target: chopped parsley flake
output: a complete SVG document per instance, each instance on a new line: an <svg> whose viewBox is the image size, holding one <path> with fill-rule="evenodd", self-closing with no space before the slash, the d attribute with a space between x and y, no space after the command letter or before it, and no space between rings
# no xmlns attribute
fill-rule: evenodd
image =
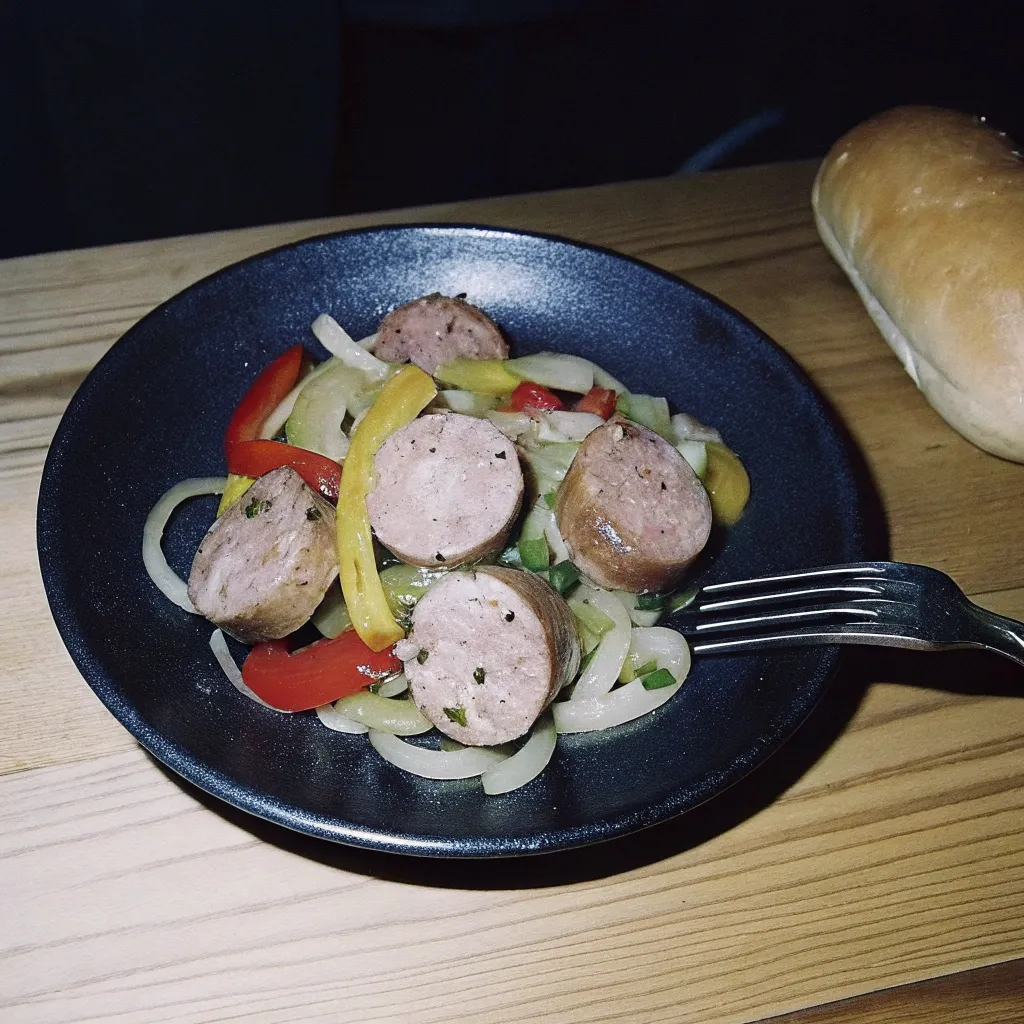
<svg viewBox="0 0 1024 1024"><path fill-rule="evenodd" d="M269 511L272 507L272 503L264 499L260 499L253 497L244 510L244 514L246 518L250 519L254 518L260 514Z"/></svg>
<svg viewBox="0 0 1024 1024"><path fill-rule="evenodd" d="M308 521L316 521L322 519L322 512L315 506L311 506L307 508L306 513L305 514Z"/></svg>
<svg viewBox="0 0 1024 1024"><path fill-rule="evenodd" d="M425 650L421 650L416 657L417 662L421 665L426 663L429 655L429 651Z"/></svg>
<svg viewBox="0 0 1024 1024"><path fill-rule="evenodd" d="M477 667L474 671L473 676L475 683L482 684L485 682L486 673L484 667Z"/></svg>
<svg viewBox="0 0 1024 1024"><path fill-rule="evenodd" d="M449 720L463 727L467 726L466 709L460 705L453 707L444 707L443 712Z"/></svg>

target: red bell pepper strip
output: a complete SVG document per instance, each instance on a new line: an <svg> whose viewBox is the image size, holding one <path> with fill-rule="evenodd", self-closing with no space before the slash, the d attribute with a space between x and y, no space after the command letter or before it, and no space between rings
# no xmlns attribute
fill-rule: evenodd
<svg viewBox="0 0 1024 1024"><path fill-rule="evenodd" d="M582 397L578 400L574 407L575 411L594 413L607 421L615 413L617 397L614 390L594 386Z"/></svg>
<svg viewBox="0 0 1024 1024"><path fill-rule="evenodd" d="M301 370L304 353L302 345L295 345L280 355L258 375L236 408L230 420L224 438L225 454L229 444L257 439L268 416L287 395L296 384Z"/></svg>
<svg viewBox="0 0 1024 1024"><path fill-rule="evenodd" d="M341 471L339 464L333 460L311 451L281 442L260 439L229 442L225 446L229 474L255 478L287 464L298 473L309 486L330 500L336 502L338 497Z"/></svg>
<svg viewBox="0 0 1024 1024"><path fill-rule="evenodd" d="M508 411L519 412L529 410L545 411L550 410L560 410L564 408L562 401L548 388L530 381L523 381L514 389L506 403L501 407L502 411Z"/></svg>
<svg viewBox="0 0 1024 1024"><path fill-rule="evenodd" d="M354 630L347 630L336 638L319 640L290 654L287 640L268 641L254 646L242 665L242 677L247 686L268 704L283 711L302 711L325 704L357 692L377 681L402 669L402 664L389 647L378 653L372 652Z"/></svg>

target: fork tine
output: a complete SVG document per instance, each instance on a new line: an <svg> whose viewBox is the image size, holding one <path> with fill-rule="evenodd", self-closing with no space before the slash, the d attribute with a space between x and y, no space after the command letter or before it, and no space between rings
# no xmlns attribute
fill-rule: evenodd
<svg viewBox="0 0 1024 1024"><path fill-rule="evenodd" d="M865 644L931 651L970 647L994 651L1024 665L1024 623L995 615L971 603L954 581L938 569L906 563L867 562L709 585L697 594L698 603L689 610L682 610L666 623L690 638L693 653L734 653L819 644ZM704 595L725 599L703 601Z"/></svg>
<svg viewBox="0 0 1024 1024"><path fill-rule="evenodd" d="M853 600L880 596L883 592L879 586L871 584L863 585L837 585L773 591L751 594L714 601L699 601L694 607L695 611L706 612L774 605L795 601L818 600ZM710 585L701 593L714 589Z"/></svg>
<svg viewBox="0 0 1024 1024"><path fill-rule="evenodd" d="M819 605L798 610L736 617L721 617L696 620L687 631L696 636L712 633L739 632L783 628L819 622L841 622L874 621L879 615L877 608L847 604L843 605Z"/></svg>
<svg viewBox="0 0 1024 1024"><path fill-rule="evenodd" d="M716 593L757 587L761 588L776 584L798 583L814 581L826 581L830 577L840 580L854 579L858 577L869 579L884 578L884 567L876 563L855 563L803 571L710 584L702 588L702 593Z"/></svg>
<svg viewBox="0 0 1024 1024"><path fill-rule="evenodd" d="M691 651L695 654L722 653L740 653L770 649L827 644L859 644L929 650L943 646L919 637L891 625L867 622L836 624L832 630L828 625L805 626L779 632L734 637L712 638L691 642Z"/></svg>

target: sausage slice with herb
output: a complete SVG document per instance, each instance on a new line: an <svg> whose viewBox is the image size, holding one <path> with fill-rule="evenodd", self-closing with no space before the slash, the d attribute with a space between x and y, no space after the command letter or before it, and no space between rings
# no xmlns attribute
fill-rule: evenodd
<svg viewBox="0 0 1024 1024"><path fill-rule="evenodd" d="M389 437L375 455L376 484L367 498L367 509L376 538L405 563L432 567L455 566L501 549L519 512L524 488L523 475L514 444L487 420L454 413L423 415Z"/></svg>
<svg viewBox="0 0 1024 1024"><path fill-rule="evenodd" d="M385 317L379 327L371 352L386 362L412 362L431 374L443 363L456 358L487 359L503 359L508 357L508 347L498 327L486 314L461 298L432 294L398 307Z"/></svg>
<svg viewBox="0 0 1024 1024"><path fill-rule="evenodd" d="M395 648L403 658L413 700L428 719L442 732L466 745L496 745L522 736L580 668L580 646L574 618L566 602L539 576L522 570L491 566L450 573L432 587L414 608L410 637Z"/></svg>
<svg viewBox="0 0 1024 1024"><path fill-rule="evenodd" d="M335 508L307 485L291 467L280 467L258 478L239 500L217 519L197 549L190 574L187 592L198 612L233 636L246 643L284 638L307 621L338 574L335 540Z"/></svg>
<svg viewBox="0 0 1024 1024"><path fill-rule="evenodd" d="M641 592L665 592L675 587L708 540L713 519L709 497L698 477L677 449L652 430L618 417L590 433L576 454L557 495L554 508L557 524L574 563L587 578L607 589Z"/></svg>

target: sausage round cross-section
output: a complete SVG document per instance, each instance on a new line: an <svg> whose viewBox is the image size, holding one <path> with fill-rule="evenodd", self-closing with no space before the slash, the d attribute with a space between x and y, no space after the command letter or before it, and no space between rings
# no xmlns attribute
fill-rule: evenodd
<svg viewBox="0 0 1024 1024"><path fill-rule="evenodd" d="M412 362L431 374L442 364L456 358L489 359L503 359L508 357L508 347L498 327L485 313L462 299L433 294L398 307L386 316L380 324L372 350L377 357L388 362Z"/></svg>
<svg viewBox="0 0 1024 1024"><path fill-rule="evenodd" d="M367 510L377 539L405 563L432 567L455 566L501 549L520 508L524 486L523 475L514 444L489 421L455 413L437 413L421 416L389 437L375 455L375 486L367 497Z"/></svg>
<svg viewBox="0 0 1024 1024"><path fill-rule="evenodd" d="M291 467L280 467L257 479L241 498L215 521L196 551L188 583L188 594L198 612L245 644L283 638L305 624L338 574L335 546L335 508L307 485Z"/></svg>
<svg viewBox="0 0 1024 1024"><path fill-rule="evenodd" d="M590 433L578 451L559 490L554 507L557 524L572 558L579 570L602 588L635 592L663 592L673 588L708 541L713 516L708 495L696 474L678 451L655 432L622 418L614 419Z"/></svg>
<svg viewBox="0 0 1024 1024"><path fill-rule="evenodd" d="M580 645L573 615L564 600L540 577L522 570L499 567L480 567L473 570L451 572L429 590L413 611L405 670L415 704L440 731L466 745L496 745L522 736L580 668Z"/></svg>

